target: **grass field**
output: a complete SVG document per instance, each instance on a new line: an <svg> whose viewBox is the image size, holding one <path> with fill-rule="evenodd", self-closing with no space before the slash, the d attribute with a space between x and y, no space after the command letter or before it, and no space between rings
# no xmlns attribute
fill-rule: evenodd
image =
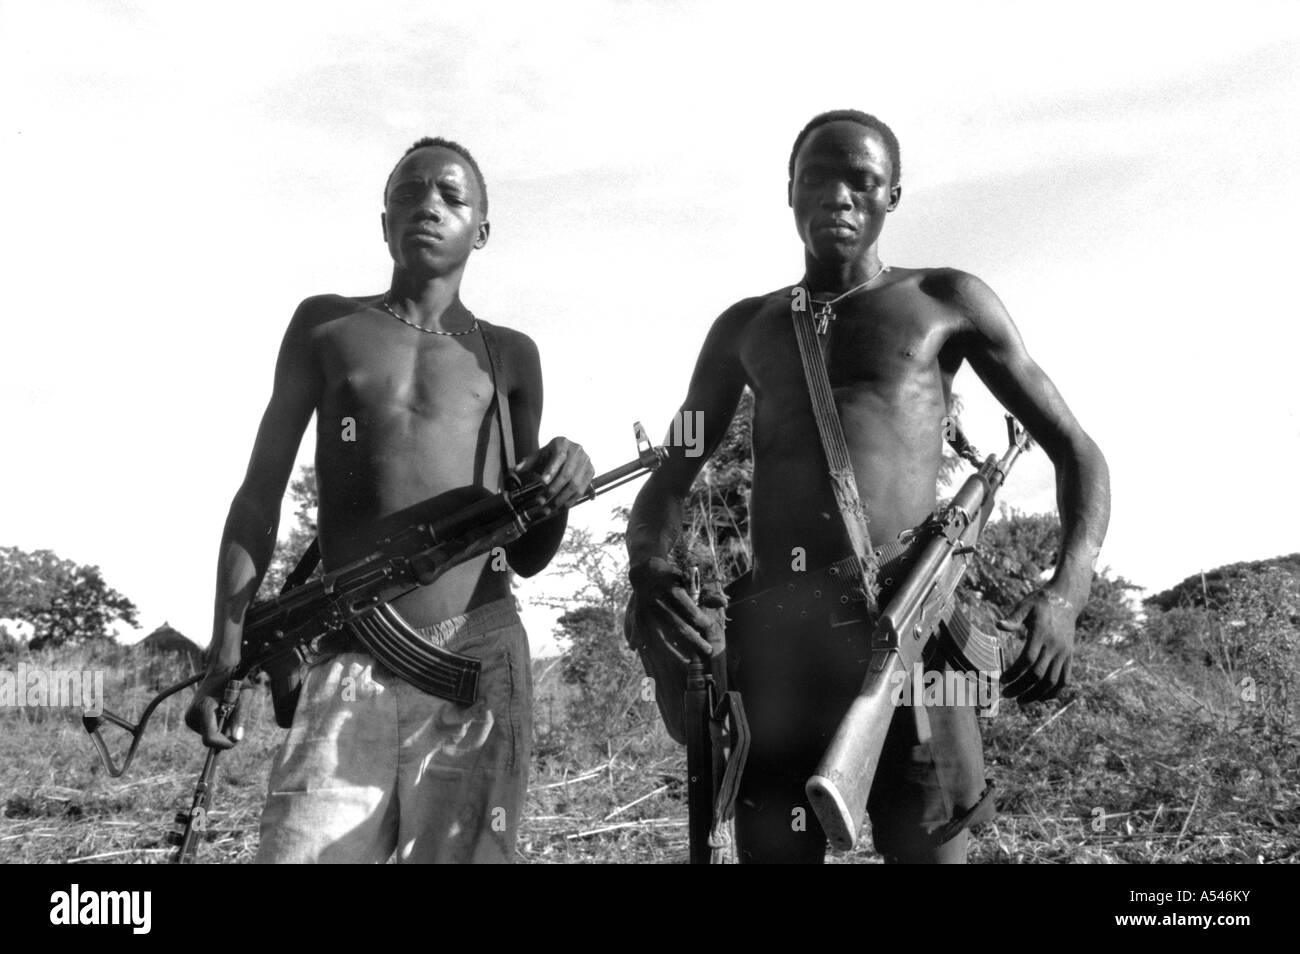
<svg viewBox="0 0 1300 954"><path fill-rule="evenodd" d="M986 863L1295 862L1300 858L1300 805L1294 728L1283 737L1270 736L1230 683L1213 669L1181 673L1158 656L1091 644L1078 653L1073 687L1061 700L1022 707L1004 704L996 716L982 721L989 775L998 784L1000 814L972 838L971 861ZM0 709L0 862L160 863L171 854L163 837L177 811L187 809L203 751L181 722L187 691L159 709L128 777L111 780L100 766L75 712L57 709ZM658 725L652 703L637 703L644 715L635 730L601 744L594 739L558 752L552 743L535 761L517 860L535 863L683 863L686 858L684 755ZM248 738L223 758L211 822L215 839L200 850L200 862L242 863L253 858L270 757L280 738L265 695L253 699ZM105 686L108 707L134 717L150 697L152 678L119 654ZM566 698L555 666L538 661L539 732L553 726ZM865 863L878 861L865 835L859 850L831 861ZM62 668L93 667L94 658L59 660Z"/></svg>

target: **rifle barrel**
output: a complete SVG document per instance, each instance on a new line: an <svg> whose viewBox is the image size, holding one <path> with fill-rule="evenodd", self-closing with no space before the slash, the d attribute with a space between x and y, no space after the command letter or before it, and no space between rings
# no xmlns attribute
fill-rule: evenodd
<svg viewBox="0 0 1300 954"><path fill-rule="evenodd" d="M709 700L709 684L707 666L698 656L692 656L688 667L685 697L685 729L687 740L688 821L689 859L691 864L708 864L710 860L709 836L712 823L712 785L714 762L711 742Z"/></svg>

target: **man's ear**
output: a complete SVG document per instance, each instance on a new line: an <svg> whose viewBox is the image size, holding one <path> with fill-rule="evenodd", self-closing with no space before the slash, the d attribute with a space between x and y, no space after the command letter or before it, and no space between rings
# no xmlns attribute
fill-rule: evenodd
<svg viewBox="0 0 1300 954"><path fill-rule="evenodd" d="M381 230L385 244L388 244L388 236L386 218L386 213L381 211Z"/></svg>
<svg viewBox="0 0 1300 954"><path fill-rule="evenodd" d="M892 187L890 191L890 199L887 208L888 213L894 211L898 206L901 200L902 189L900 184Z"/></svg>
<svg viewBox="0 0 1300 954"><path fill-rule="evenodd" d="M793 199L792 197L793 183L792 179L787 181L787 203L789 207L793 208Z"/></svg>
<svg viewBox="0 0 1300 954"><path fill-rule="evenodd" d="M487 243L490 233L490 223L485 220L478 225L478 233L473 247L476 249L482 249Z"/></svg>

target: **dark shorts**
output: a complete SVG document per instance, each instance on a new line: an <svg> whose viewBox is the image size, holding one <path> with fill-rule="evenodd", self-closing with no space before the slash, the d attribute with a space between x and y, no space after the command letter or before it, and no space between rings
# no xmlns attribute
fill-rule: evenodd
<svg viewBox="0 0 1300 954"><path fill-rule="evenodd" d="M806 575L798 586L785 585L750 595L733 588L726 635L729 681L742 695L751 734L751 749L741 785L736 824L737 844L742 861L821 861L826 847L825 836L803 790L866 676L868 630L862 605L845 598L843 584L823 573ZM965 860L965 830L940 843L935 836L946 824L972 810L985 793L984 762L975 706L899 706L891 725L867 806L876 850L890 860L924 862ZM881 566L882 599L900 581L905 555Z"/></svg>

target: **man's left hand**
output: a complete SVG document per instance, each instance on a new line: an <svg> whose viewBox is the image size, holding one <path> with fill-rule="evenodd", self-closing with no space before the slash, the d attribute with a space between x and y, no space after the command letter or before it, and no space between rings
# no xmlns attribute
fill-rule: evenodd
<svg viewBox="0 0 1300 954"><path fill-rule="evenodd" d="M577 503L589 490L595 471L589 456L581 446L563 437L557 437L517 464L519 471L534 471L547 487L546 502L549 510L553 513Z"/></svg>
<svg viewBox="0 0 1300 954"><path fill-rule="evenodd" d="M1074 645L1075 625L1079 610L1068 600L1049 586L1033 592L1019 603L1010 615L996 624L1004 632L1020 633L1027 639L1019 656L1002 676L1002 694L1024 703L1053 698L1068 682Z"/></svg>

